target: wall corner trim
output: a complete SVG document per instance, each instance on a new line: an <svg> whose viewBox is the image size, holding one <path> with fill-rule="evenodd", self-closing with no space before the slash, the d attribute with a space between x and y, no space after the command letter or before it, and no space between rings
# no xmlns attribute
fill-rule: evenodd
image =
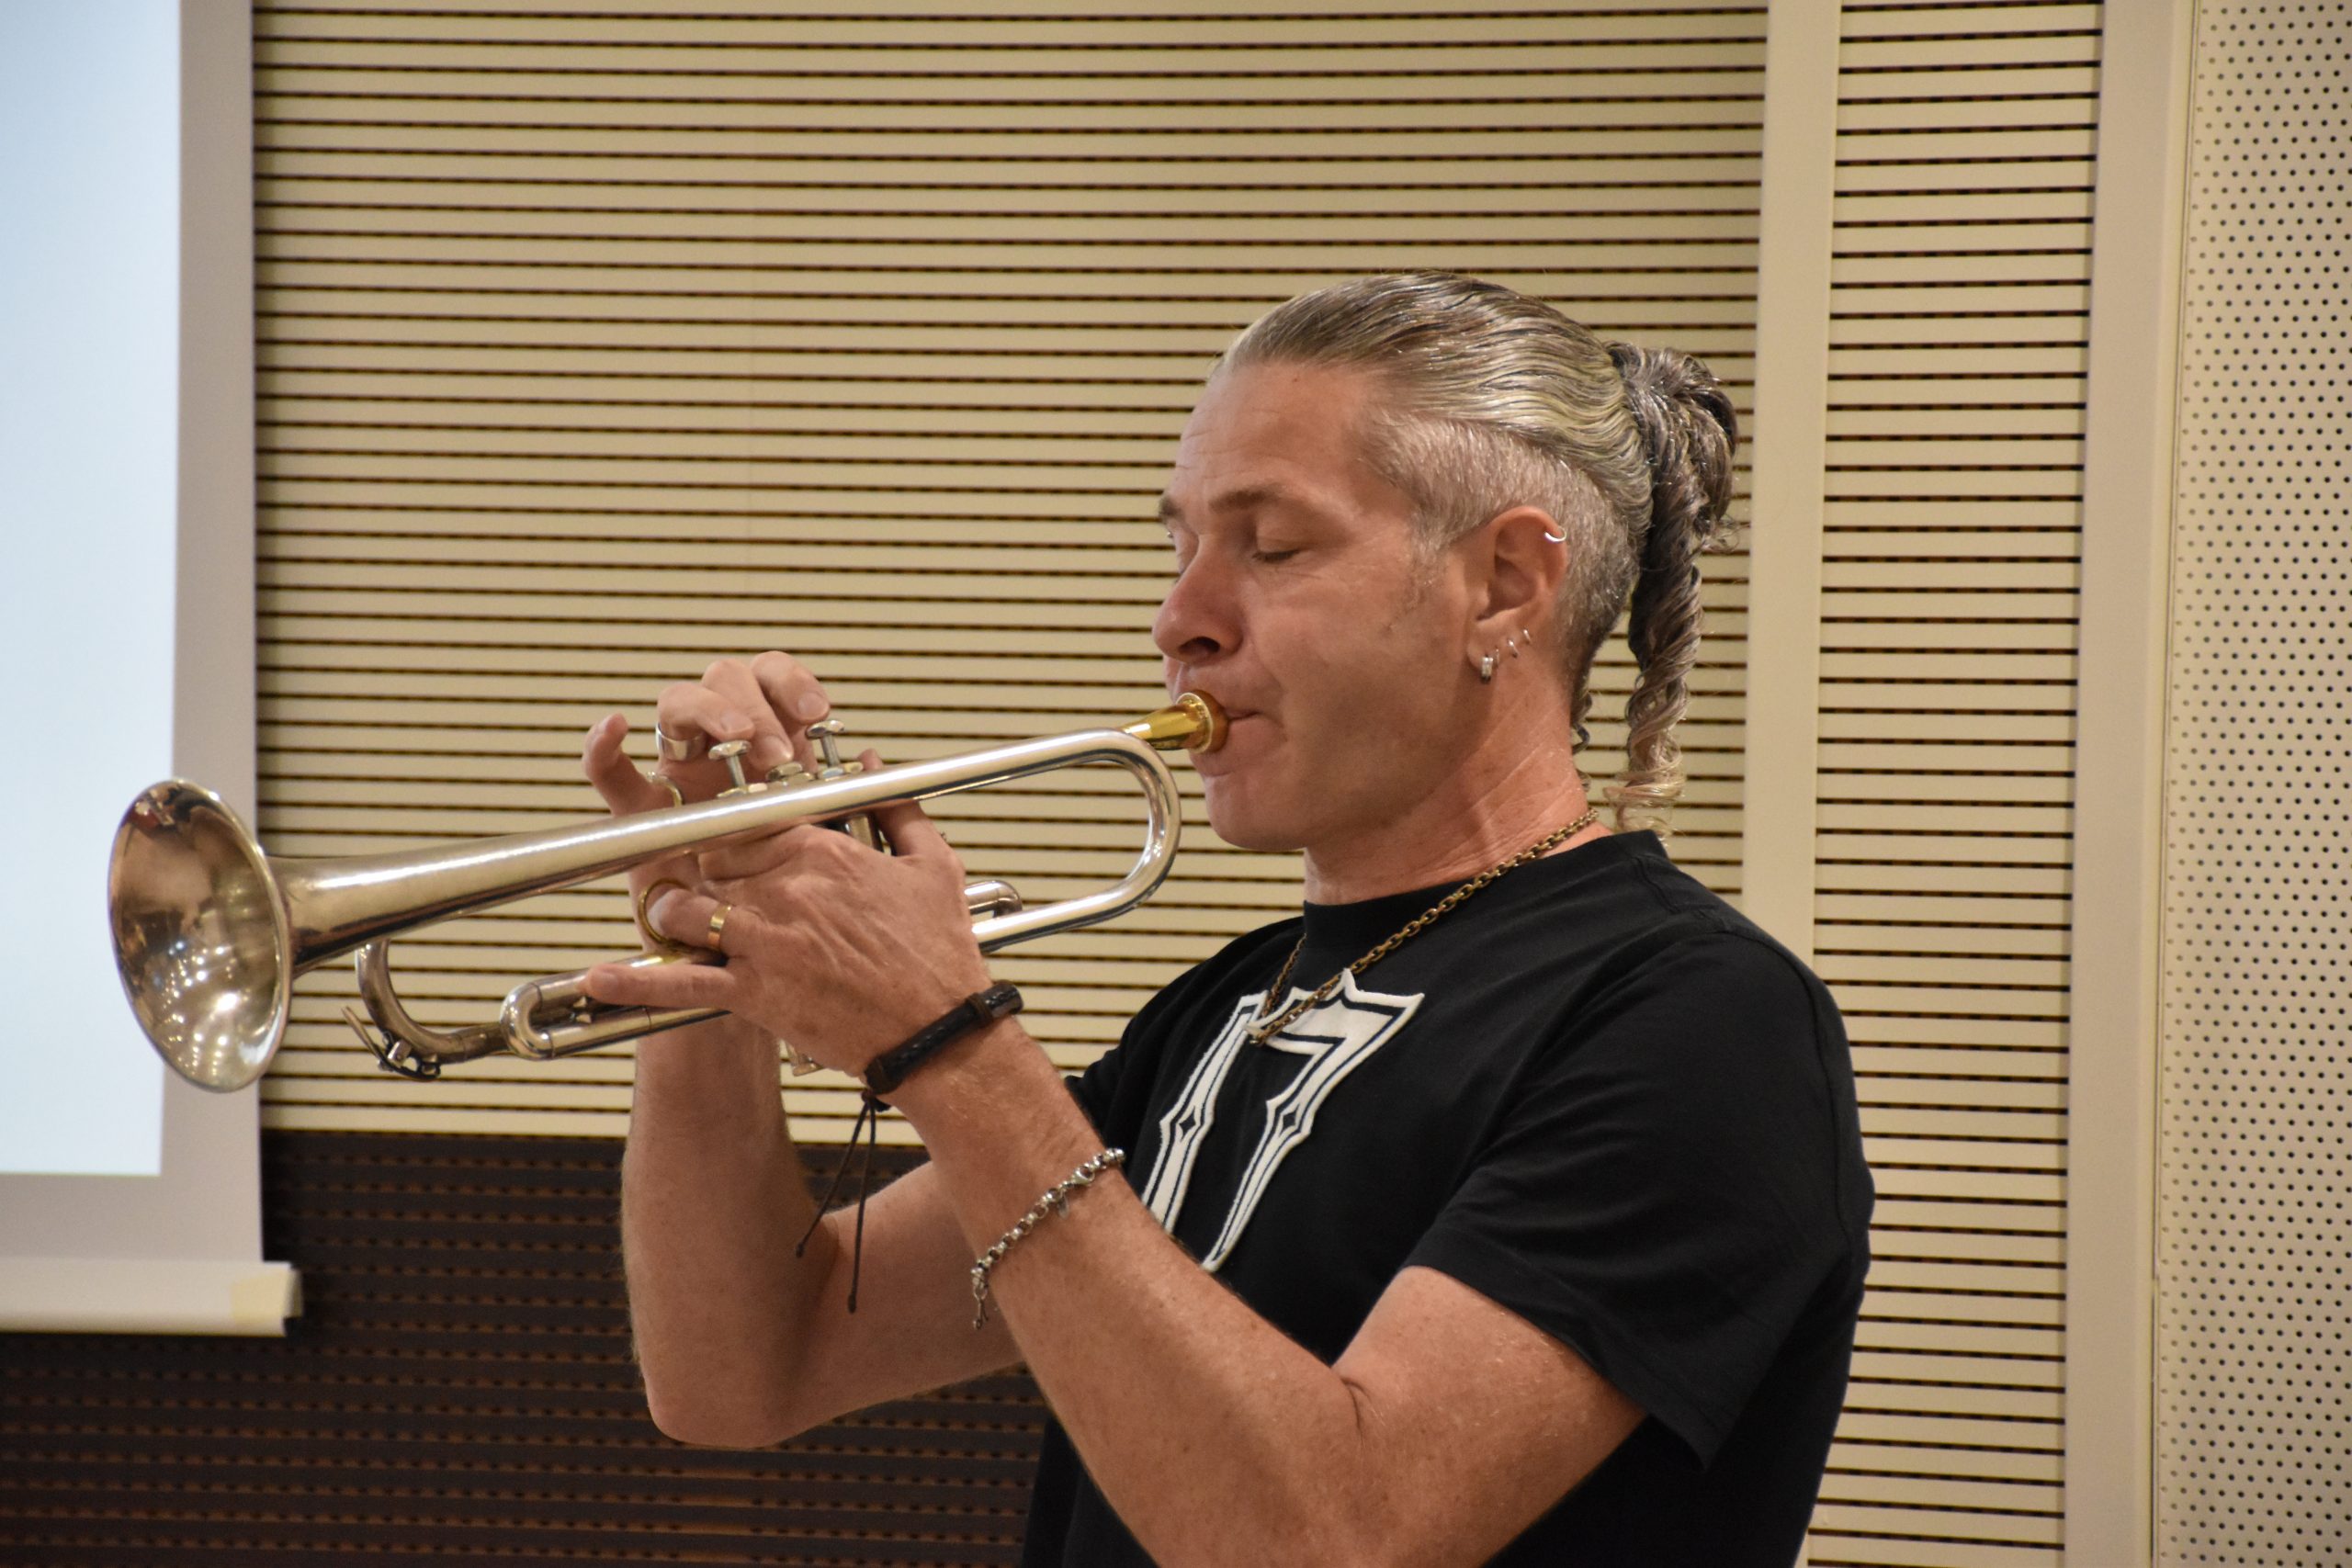
<svg viewBox="0 0 2352 1568"><path fill-rule="evenodd" d="M2166 626L2194 0L2108 0L2103 21L2086 428L2070 986L2064 1551L2069 1562L2123 1565L2154 1561L2155 1247Z"/></svg>
<svg viewBox="0 0 2352 1568"><path fill-rule="evenodd" d="M1746 706L1742 911L1808 963L1814 946L1822 553L1826 472L1832 233L1835 192L1840 6L1832 0L1780 0L1770 6L1767 35L1752 484L1747 689Z"/></svg>

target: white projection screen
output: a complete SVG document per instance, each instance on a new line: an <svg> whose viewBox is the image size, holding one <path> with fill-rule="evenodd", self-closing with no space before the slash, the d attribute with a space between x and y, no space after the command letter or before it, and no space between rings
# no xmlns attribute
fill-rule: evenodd
<svg viewBox="0 0 2352 1568"><path fill-rule="evenodd" d="M253 301L250 10L243 0L83 0L72 6L0 4L0 727L17 761L0 819L6 894L0 916L0 1329L278 1334L300 1303L293 1270L261 1259L256 1094L214 1095L180 1082L148 1047L123 998L107 931L104 875L114 824L136 792L169 774L205 783L250 820L254 807Z"/></svg>

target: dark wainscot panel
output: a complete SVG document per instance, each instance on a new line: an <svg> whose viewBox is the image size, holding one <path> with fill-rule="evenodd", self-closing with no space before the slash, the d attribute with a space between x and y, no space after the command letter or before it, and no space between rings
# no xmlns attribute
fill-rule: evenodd
<svg viewBox="0 0 2352 1568"><path fill-rule="evenodd" d="M0 1335L0 1562L51 1565L292 1565L401 1557L459 1568L525 1562L808 1564L995 1564L1014 1562L1043 1408L1025 1376L997 1377L866 1413L774 1450L747 1453L685 1448L651 1427L629 1350L617 1242L618 1141L278 1132L264 1135L266 1254L300 1269L306 1309L283 1341L141 1336ZM920 1156L882 1151L876 1175L907 1169ZM826 1169L841 1151L819 1148L812 1162Z"/></svg>

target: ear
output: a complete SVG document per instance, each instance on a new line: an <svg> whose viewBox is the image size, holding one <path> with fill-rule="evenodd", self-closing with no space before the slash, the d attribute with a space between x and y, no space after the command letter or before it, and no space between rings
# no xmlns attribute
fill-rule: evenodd
<svg viewBox="0 0 2352 1568"><path fill-rule="evenodd" d="M1565 532L1543 508L1521 505L1499 513L1473 535L1473 615L1469 634L1474 646L1466 650L1474 666L1482 655L1502 649L1514 635L1523 648L1532 636L1548 642L1556 600L1566 572L1566 547L1553 536Z"/></svg>

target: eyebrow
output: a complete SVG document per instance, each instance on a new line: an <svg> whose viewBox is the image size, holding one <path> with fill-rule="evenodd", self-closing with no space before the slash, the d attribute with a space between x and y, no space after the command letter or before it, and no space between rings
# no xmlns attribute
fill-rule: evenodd
<svg viewBox="0 0 2352 1568"><path fill-rule="evenodd" d="M1213 512L1250 511L1267 504L1288 506L1313 515L1321 515L1320 510L1298 491L1278 482L1269 481L1229 489L1215 499L1208 509ZM1159 516L1163 525L1181 519L1182 510L1171 496L1163 491L1159 503Z"/></svg>

